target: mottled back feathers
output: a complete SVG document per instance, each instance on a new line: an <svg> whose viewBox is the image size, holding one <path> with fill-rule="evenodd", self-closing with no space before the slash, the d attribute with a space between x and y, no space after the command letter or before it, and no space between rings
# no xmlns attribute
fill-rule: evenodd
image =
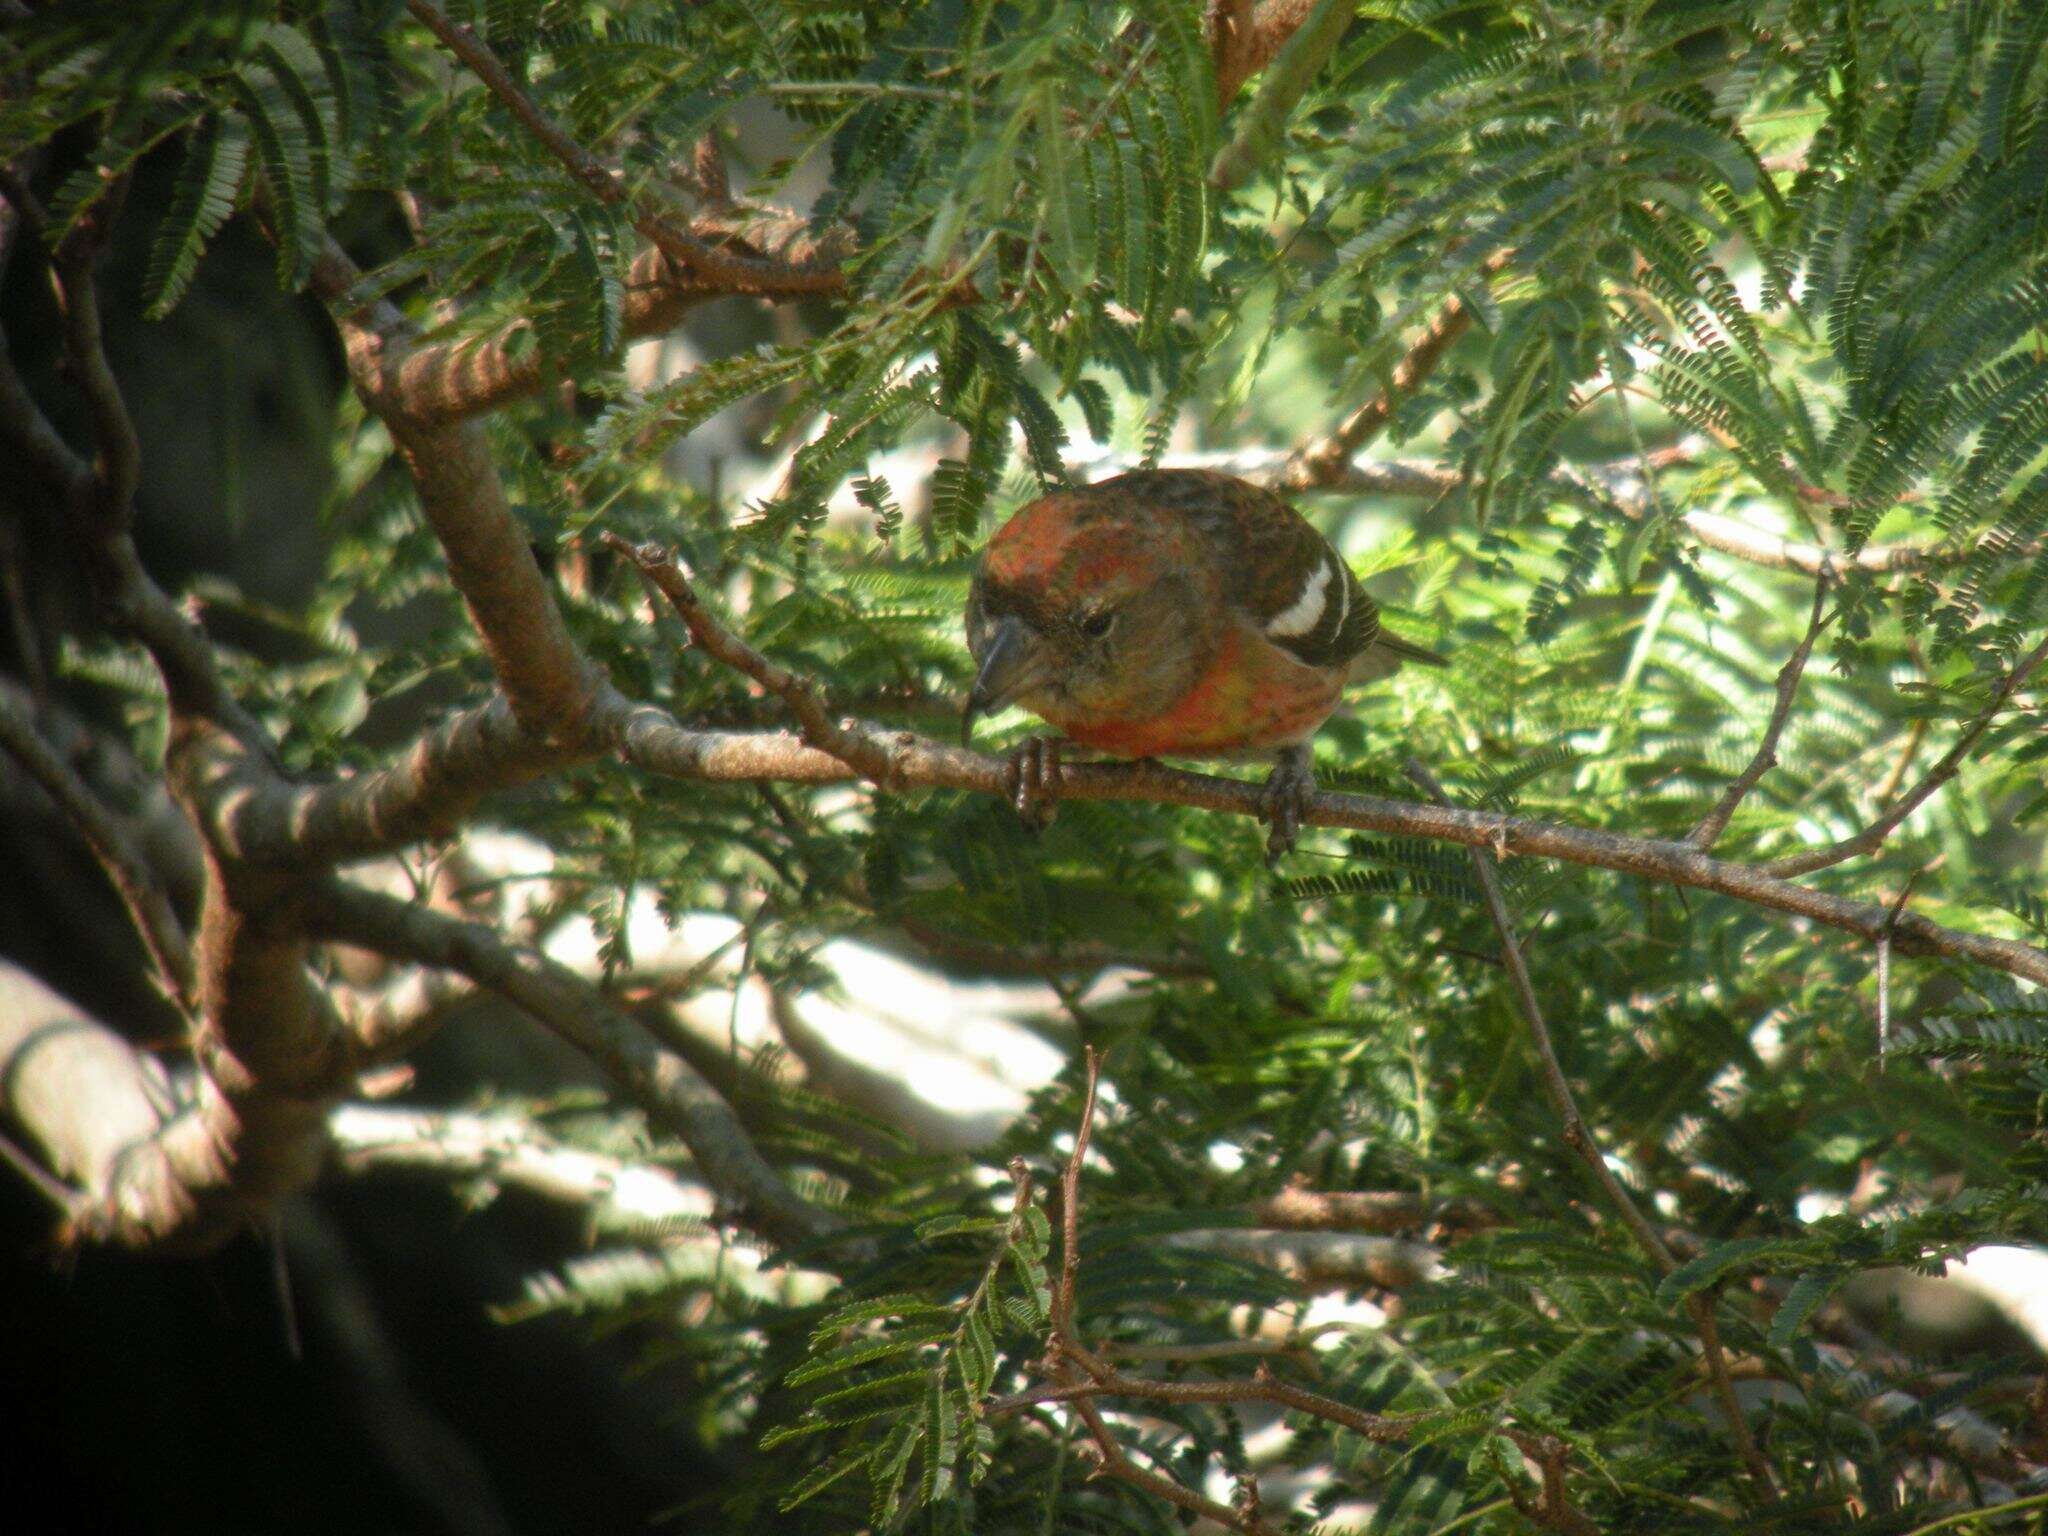
<svg viewBox="0 0 2048 1536"><path fill-rule="evenodd" d="M1341 671L1366 652L1380 635L1378 610L1338 553L1319 532L1278 495L1234 477L1205 469L1162 469L1130 472L1068 494L1095 503L1108 515L1163 514L1193 539L1207 544L1224 579L1223 600L1270 641L1308 666Z"/></svg>

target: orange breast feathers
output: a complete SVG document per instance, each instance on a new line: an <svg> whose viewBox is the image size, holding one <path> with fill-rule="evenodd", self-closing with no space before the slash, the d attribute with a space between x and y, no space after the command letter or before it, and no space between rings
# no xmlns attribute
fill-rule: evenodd
<svg viewBox="0 0 2048 1536"><path fill-rule="evenodd" d="M1124 757L1175 756L1216 756L1271 749L1305 740L1331 715L1341 696L1343 677L1306 666L1241 622L1232 622L1211 664L1173 706L1149 718L1086 722L1053 720L1079 744Z"/></svg>

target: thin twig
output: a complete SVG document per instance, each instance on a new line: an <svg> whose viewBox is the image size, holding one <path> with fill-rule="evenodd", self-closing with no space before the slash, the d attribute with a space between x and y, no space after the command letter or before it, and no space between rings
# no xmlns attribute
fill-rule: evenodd
<svg viewBox="0 0 2048 1536"><path fill-rule="evenodd" d="M1078 1236L1080 1175L1090 1137L1099 1080L1099 1057L1092 1045L1084 1047L1085 1082L1081 1115L1073 1149L1062 1172L1062 1249L1060 1279L1051 1299L1051 1347L1055 1352L1076 1339L1074 1325L1079 1262Z"/></svg>
<svg viewBox="0 0 2048 1536"><path fill-rule="evenodd" d="M1856 570L1880 575L1956 564L1970 559L1981 547L1967 543L1872 543L1853 553L1790 539L1736 518L1702 510L1683 510L1673 519L1704 547L1751 564L1817 576L1824 570ZM1409 458L1340 463L1328 476L1304 483L1296 478L1296 453L1269 446L1170 455L1167 464L1214 468L1288 489L1328 489L1363 495L1433 500L1464 492L1469 480L1459 471L1431 461ZM1545 479L1546 489L1560 500L1642 523L1654 514L1640 481L1640 463L1633 457L1624 462L1553 470ZM1653 471L1685 466L1700 455L1701 441L1693 437L1643 455ZM1068 464L1076 479L1084 481L1131 466L1131 455L1105 451ZM2048 548L2048 539L2037 539L2008 552L2011 559L2025 560ZM1371 418L1381 416L1380 400L1361 409Z"/></svg>
<svg viewBox="0 0 2048 1536"><path fill-rule="evenodd" d="M1165 1381L1132 1376L1111 1369L1101 1379L1047 1383L986 1404L985 1415L998 1416L1036 1403L1067 1402L1106 1397L1167 1404L1222 1403L1265 1403L1316 1416L1377 1443L1402 1443L1430 1413L1384 1415L1361 1410L1271 1375L1262 1364L1253 1379Z"/></svg>
<svg viewBox="0 0 2048 1536"><path fill-rule="evenodd" d="M1790 716L1804 670L1819 637L1830 620L1825 612L1825 599L1831 580L1825 568L1817 579L1807 631L1777 676L1775 704L1756 752L1741 774L1728 785L1717 802L1687 836L1686 842L1704 851L1712 848L1726 828L1745 797L1779 761L1776 750Z"/></svg>
<svg viewBox="0 0 2048 1536"><path fill-rule="evenodd" d="M807 679L770 660L721 623L704 607L672 555L654 543L635 545L608 530L601 535L604 544L634 564L651 586L665 597L697 645L716 660L753 679L786 703L808 741L872 778L887 783L893 776L893 759L864 736L833 719L818 688Z"/></svg>
<svg viewBox="0 0 2048 1536"><path fill-rule="evenodd" d="M1129 1361L1186 1364L1246 1356L1271 1355L1305 1357L1309 1343L1323 1332L1344 1325L1340 1324L1323 1324L1283 1338L1243 1338L1191 1343L1132 1341L1112 1341L1099 1347L1098 1356L1106 1361Z"/></svg>
<svg viewBox="0 0 2048 1536"><path fill-rule="evenodd" d="M1905 745L1873 797L1873 804L1889 805L1897 794L1925 739L1929 726L1928 717L1922 716L1914 721L1908 733Z"/></svg>
<svg viewBox="0 0 2048 1536"><path fill-rule="evenodd" d="M1071 1404L1087 1421L1097 1399L1108 1398L1167 1404L1261 1403L1322 1419L1378 1444L1403 1444L1431 1414L1384 1415L1367 1412L1273 1376L1262 1364L1254 1378L1222 1381L1165 1381L1135 1377L1110 1369L1097 1379L1058 1379L985 1404L984 1417L997 1417L1042 1403ZM1545 1471L1544 1498L1529 1511L1551 1528L1567 1532L1590 1532L1593 1528L1563 1495L1562 1468L1568 1448L1555 1437L1508 1425L1499 1431Z"/></svg>
<svg viewBox="0 0 2048 1536"><path fill-rule="evenodd" d="M1195 1514L1201 1515L1245 1536L1277 1536L1276 1529L1249 1512L1237 1510L1192 1491L1176 1481L1138 1465L1129 1457L1093 1403L1084 1400L1075 1402L1075 1409L1090 1433L1101 1474L1124 1481Z"/></svg>
<svg viewBox="0 0 2048 1536"><path fill-rule="evenodd" d="M1332 486L1344 479L1354 457L1384 429L1396 409L1428 379L1457 340L1468 330L1474 317L1471 307L1455 296L1447 300L1421 336L1394 369L1386 390L1339 422L1328 433L1299 447L1281 473L1280 483L1288 489L1312 489ZM1514 257L1510 250L1494 252L1481 263L1472 281L1483 285Z"/></svg>
<svg viewBox="0 0 2048 1536"><path fill-rule="evenodd" d="M592 1059L652 1119L671 1129L689 1146L699 1173L741 1222L777 1242L803 1242L832 1234L843 1224L837 1216L798 1197L756 1148L726 1100L681 1056L658 1044L588 981L537 951L506 942L493 928L330 879L305 891L307 930L396 958L457 972L500 995Z"/></svg>
<svg viewBox="0 0 2048 1536"><path fill-rule="evenodd" d="M1477 845L1470 850L1478 881L1502 944L1502 958L1534 1044L1545 1091L1563 1123L1562 1137L1566 1145L1586 1164L1609 1204L1613 1206L1638 1242L1665 1274L1677 1269L1677 1259L1608 1166L1583 1119L1554 1048L1498 882L1493 853ZM1409 760L1405 771L1439 803L1448 807L1451 803L1436 777L1418 761Z"/></svg>
<svg viewBox="0 0 2048 1536"><path fill-rule="evenodd" d="M125 183L118 183L57 247L51 266L51 284L61 313L65 356L71 379L85 399L96 449L92 467L95 492L91 509L104 526L125 530L132 517L133 500L140 479L140 446L137 431L105 352L103 327L93 269L124 195Z"/></svg>
<svg viewBox="0 0 2048 1536"><path fill-rule="evenodd" d="M1935 861L1915 872L1908 878L1890 909L1885 926L1880 931L1876 939L1877 975L1877 1033L1880 1068L1888 1051L1890 1032L1890 971L1892 934L1919 880L1942 860L1938 857Z"/></svg>
<svg viewBox="0 0 2048 1536"><path fill-rule="evenodd" d="M1100 1473L1129 1483L1180 1508L1204 1516L1246 1536L1278 1536L1253 1508L1235 1509L1212 1500L1133 1461L1089 1397L1104 1394L1090 1389L1102 1382L1121 1379L1111 1366L1084 1347L1073 1330L1078 1282L1079 1177L1089 1141L1099 1082L1099 1059L1092 1046L1085 1048L1083 1104L1073 1150L1062 1171L1062 1250L1060 1275L1052 1291L1046 1353L1056 1379L1047 1396L1025 1394L984 1405L984 1415L1000 1415L1039 1401L1070 1401L1091 1435ZM1081 1379L1083 1370L1092 1381Z"/></svg>
<svg viewBox="0 0 2048 1536"><path fill-rule="evenodd" d="M736 293L832 292L844 287L844 275L836 263L800 265L737 252L717 242L702 238L669 216L669 210L655 211L561 127L531 98L486 42L465 25L455 22L429 0L407 0L407 9L441 41L584 188L604 204L627 210L636 230L671 258L703 278Z"/></svg>
<svg viewBox="0 0 2048 1536"><path fill-rule="evenodd" d="M1079 1267L1080 1176L1089 1142L1099 1081L1099 1060L1092 1046L1086 1050L1083 1105L1074 1145L1062 1172L1062 1252L1060 1277L1052 1292L1046 1351L1050 1381L983 1405L983 1417L996 1417L1046 1403L1070 1404L1091 1433L1102 1470L1250 1536L1271 1531L1260 1512L1255 1486L1242 1493L1234 1508L1224 1506L1133 1464L1095 1404L1100 1397L1169 1404L1263 1403L1324 1419L1376 1443L1398 1443L1407 1439L1425 1414L1387 1415L1365 1411L1274 1376L1263 1360L1250 1380L1166 1381L1127 1375L1110 1363L1110 1349L1098 1355L1081 1343L1074 1325ZM1527 1514L1567 1536L1593 1536L1593 1527L1566 1497L1562 1473L1568 1448L1555 1437L1507 1425L1501 1429L1542 1471L1542 1496L1525 1504ZM1237 1345L1209 1346L1201 1356L1177 1346L1160 1358L1195 1359L1249 1351L1256 1340ZM1131 1356L1142 1346L1111 1346Z"/></svg>
<svg viewBox="0 0 2048 1536"><path fill-rule="evenodd" d="M1756 867L1767 875L1783 878L1809 873L1879 849L1892 831L1961 770L1961 766L2032 671L2048 656L2048 637L2013 665L1978 715L1974 717L1951 748L1917 785L1862 831L1822 848L1767 862Z"/></svg>
<svg viewBox="0 0 2048 1536"><path fill-rule="evenodd" d="M85 1202L85 1196L65 1183L47 1169L30 1153L4 1134L0 1132L0 1160L13 1168L19 1176L50 1203L66 1218L73 1216Z"/></svg>
<svg viewBox="0 0 2048 1536"><path fill-rule="evenodd" d="M5 689L0 689L0 747L51 797L81 834L113 884L151 957L168 996L188 1013L194 1004L195 975L191 946L166 894L145 859L109 811L41 737L30 718Z"/></svg>
<svg viewBox="0 0 2048 1536"><path fill-rule="evenodd" d="M1502 956L1537 1055L1544 1089L1562 1123L1562 1139L1588 1169L1601 1192L1660 1271L1667 1276L1678 1268L1678 1260L1611 1170L1585 1122L1556 1053L1502 893L1491 852L1475 845L1469 852L1490 915L1501 941ZM1710 1297L1698 1293L1687 1300L1716 1398L1746 1469L1766 1498L1776 1498L1775 1483L1735 1396ZM1448 806L1448 797L1432 773L1413 758L1405 765L1407 773L1439 803Z"/></svg>

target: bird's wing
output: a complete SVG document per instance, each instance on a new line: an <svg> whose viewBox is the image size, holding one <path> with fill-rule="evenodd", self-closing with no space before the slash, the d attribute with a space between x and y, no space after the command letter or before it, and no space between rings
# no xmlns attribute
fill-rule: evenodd
<svg viewBox="0 0 2048 1536"><path fill-rule="evenodd" d="M1235 477L1200 470L1163 470L1122 477L1126 490L1152 504L1174 511L1209 549L1224 574L1225 597L1263 636L1308 666L1341 671L1372 646L1380 631L1378 611L1343 559L1321 534L1279 496Z"/></svg>

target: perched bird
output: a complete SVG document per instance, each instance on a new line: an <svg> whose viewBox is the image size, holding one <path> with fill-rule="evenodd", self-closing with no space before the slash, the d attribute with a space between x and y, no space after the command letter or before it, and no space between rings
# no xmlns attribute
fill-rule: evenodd
<svg viewBox="0 0 2048 1536"><path fill-rule="evenodd" d="M1270 859L1292 847L1313 781L1310 738L1336 708L1346 683L1387 675L1405 659L1443 666L1441 656L1383 632L1375 605L1329 542L1278 495L1222 472L1142 470L1040 498L1021 508L990 540L970 589L965 632L979 671L962 721L965 740L977 715L1014 702L1034 712L1075 744L1124 758L1276 756L1261 812L1271 826ZM1012 792L1021 813L1037 820L1043 785L1060 774L1059 742L1028 742L1012 760Z"/></svg>

